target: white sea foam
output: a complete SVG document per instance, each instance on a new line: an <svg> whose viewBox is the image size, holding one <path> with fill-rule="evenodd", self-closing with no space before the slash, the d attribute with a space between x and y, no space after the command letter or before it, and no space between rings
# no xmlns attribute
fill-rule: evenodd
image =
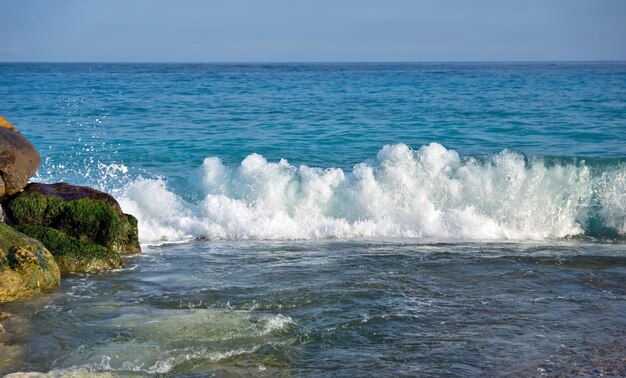
<svg viewBox="0 0 626 378"><path fill-rule="evenodd" d="M125 377L130 372L154 374L166 374L184 363L216 363L254 353L264 345L281 343L274 332L285 331L290 326L295 324L291 318L280 314L260 316L251 311L211 309L167 309L145 312L127 313L109 320L109 325L119 332L117 337L109 339L107 343L98 342L97 345L80 346L57 362L58 366L67 366L67 368L49 373L58 373L63 376L67 373L75 373L79 376L84 373L113 372Z"/></svg>
<svg viewBox="0 0 626 378"><path fill-rule="evenodd" d="M271 333L276 331L280 331L284 330L289 326L295 324L291 317L280 314L277 315L269 316L265 318L261 319L265 326L261 333L263 335Z"/></svg>
<svg viewBox="0 0 626 378"><path fill-rule="evenodd" d="M508 150L484 159L469 158L461 159L457 153L433 142L415 151L403 144L388 145L381 149L374 161L357 164L349 173L338 168L324 169L290 165L285 159L273 164L257 153L247 156L238 167L228 167L218 158L209 156L190 178L189 185L201 194L201 200L193 203L186 201L169 189L164 180L138 178L116 194L124 210L138 216L141 241L145 243L203 238L212 239L297 239L375 237L397 237L494 240L514 239L518 240L556 238L582 234L590 213L596 211L606 226L626 233L626 167L615 167L597 179L584 163L549 164L539 157L527 161L523 155Z"/></svg>

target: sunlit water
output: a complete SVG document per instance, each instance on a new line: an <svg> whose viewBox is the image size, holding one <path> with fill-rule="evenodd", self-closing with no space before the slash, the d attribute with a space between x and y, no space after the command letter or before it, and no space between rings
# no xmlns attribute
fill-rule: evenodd
<svg viewBox="0 0 626 378"><path fill-rule="evenodd" d="M0 111L35 143L44 159L35 180L47 182L64 181L93 186L114 194L125 210L138 216L143 255L125 258L124 270L65 278L60 288L17 303L0 305L0 373L35 372L51 375L258 375L309 376L626 375L626 328L626 65L622 63L564 64L133 65L94 65L0 64Z"/></svg>

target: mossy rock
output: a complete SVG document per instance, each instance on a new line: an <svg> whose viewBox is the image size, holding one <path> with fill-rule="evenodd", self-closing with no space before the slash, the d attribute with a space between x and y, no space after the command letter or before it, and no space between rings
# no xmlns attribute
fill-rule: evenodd
<svg viewBox="0 0 626 378"><path fill-rule="evenodd" d="M15 230L4 223L0 221L0 303L13 301L19 298L59 285L60 281L60 270L51 253L39 242Z"/></svg>
<svg viewBox="0 0 626 378"><path fill-rule="evenodd" d="M116 200L112 196L88 187L76 186L65 183L47 184L31 183L20 193L8 199L4 203L8 218L17 226L23 226L27 225L49 227L63 232L77 239L93 242L119 253L140 253L138 238L137 220L132 215L124 214Z"/></svg>
<svg viewBox="0 0 626 378"><path fill-rule="evenodd" d="M120 268L123 266L120 256L118 253L104 247L88 241L79 240L53 228L38 226L17 226L17 230L39 241L51 252L59 267L62 276L72 273L84 273L96 271Z"/></svg>

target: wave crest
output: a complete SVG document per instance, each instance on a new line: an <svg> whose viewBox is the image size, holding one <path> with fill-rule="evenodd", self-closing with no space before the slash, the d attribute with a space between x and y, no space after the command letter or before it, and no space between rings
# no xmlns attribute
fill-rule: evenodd
<svg viewBox="0 0 626 378"><path fill-rule="evenodd" d="M338 168L321 169L303 165L296 167L283 160L273 164L257 153L247 156L238 167L228 167L217 157L208 157L189 179L189 186L199 192L201 200L194 202L187 201L170 190L163 180L138 178L123 188L117 195L124 210L136 215L139 221L140 237L143 242L170 241L194 238L219 239L298 239L376 237L501 240L536 240L590 234L592 222L601 224L603 230L621 234L626 233L626 167L622 163L597 174L583 162L551 163L540 157L527 160L523 155L507 150L485 158L460 158L457 153L433 142L414 151L404 144L384 146L374 160L357 164L350 173Z"/></svg>

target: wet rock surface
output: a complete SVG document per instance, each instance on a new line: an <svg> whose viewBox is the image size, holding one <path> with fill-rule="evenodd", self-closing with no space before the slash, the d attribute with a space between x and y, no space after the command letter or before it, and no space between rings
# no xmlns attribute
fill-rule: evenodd
<svg viewBox="0 0 626 378"><path fill-rule="evenodd" d="M62 232L49 227L35 226L18 226L17 229L25 234L38 240L47 247L54 257L63 276L73 273L85 273L103 270L121 268L123 265L119 253L115 252L100 245L71 237Z"/></svg>
<svg viewBox="0 0 626 378"><path fill-rule="evenodd" d="M60 271L51 253L38 241L27 236L0 222L0 303L12 301L59 285L60 281Z"/></svg>
<svg viewBox="0 0 626 378"><path fill-rule="evenodd" d="M117 253L140 253L138 238L137 221L132 215L124 214L116 200L112 196L91 188L63 183L49 184L31 183L20 193L6 200L4 204L8 217L15 226L40 226L52 228L61 231L74 238L98 244Z"/></svg>
<svg viewBox="0 0 626 378"><path fill-rule="evenodd" d="M17 193L26 186L30 178L34 175L38 168L41 160L39 155L33 144L27 139L9 122L4 117L0 116L0 197Z"/></svg>

